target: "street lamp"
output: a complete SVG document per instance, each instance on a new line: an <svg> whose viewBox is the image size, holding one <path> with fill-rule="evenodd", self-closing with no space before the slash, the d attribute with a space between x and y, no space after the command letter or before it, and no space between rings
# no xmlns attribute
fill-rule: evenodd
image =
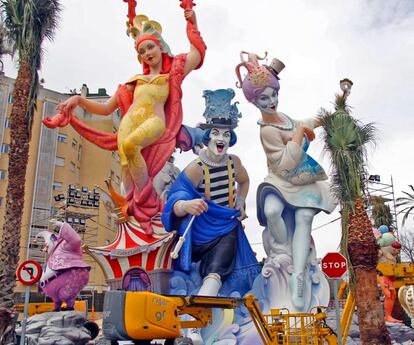
<svg viewBox="0 0 414 345"><path fill-rule="evenodd" d="M353 87L353 83L350 79L346 78L340 81L340 87L343 92L343 94L344 98L348 97L351 91L352 85Z"/></svg>

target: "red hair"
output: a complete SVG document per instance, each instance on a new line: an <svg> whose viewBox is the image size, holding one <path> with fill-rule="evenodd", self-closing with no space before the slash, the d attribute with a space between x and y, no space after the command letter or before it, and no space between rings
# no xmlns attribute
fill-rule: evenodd
<svg viewBox="0 0 414 345"><path fill-rule="evenodd" d="M161 47L160 40L157 36L149 34L144 34L140 36L139 37L136 41L135 44L135 46L137 50L139 46L143 41L150 40L157 44L160 48Z"/></svg>

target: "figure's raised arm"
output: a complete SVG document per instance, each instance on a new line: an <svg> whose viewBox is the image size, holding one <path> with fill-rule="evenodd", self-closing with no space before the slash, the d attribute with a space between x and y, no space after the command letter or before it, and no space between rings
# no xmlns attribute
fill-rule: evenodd
<svg viewBox="0 0 414 345"><path fill-rule="evenodd" d="M87 111L88 112L99 115L103 115L105 116L110 114L118 108L118 103L115 95L109 98L106 102L102 103L90 100L78 95L71 97L64 102L59 104L56 109L65 114L71 114L75 109L78 106Z"/></svg>
<svg viewBox="0 0 414 345"><path fill-rule="evenodd" d="M187 54L186 62L184 68L184 74L186 75L195 69L199 68L202 64L205 56L206 46L198 30L197 19L194 11L190 8L186 8L184 11L184 15L187 22L187 35L190 42L190 50Z"/></svg>

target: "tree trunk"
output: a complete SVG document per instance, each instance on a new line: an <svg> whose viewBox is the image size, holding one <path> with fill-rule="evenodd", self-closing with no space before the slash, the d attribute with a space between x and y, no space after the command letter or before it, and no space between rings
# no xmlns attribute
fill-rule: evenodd
<svg viewBox="0 0 414 345"><path fill-rule="evenodd" d="M13 293L16 286L16 271L19 258L21 225L22 219L22 212L24 208L24 198L26 174L26 170L28 161L29 141L29 134L28 123L26 115L28 107L28 99L32 76L29 62L20 61L19 69L13 92L13 104L10 119L11 123L10 132L11 140L10 144L8 174L8 183L6 199L6 211L5 215L0 253L1 270L0 271L0 344L14 344L14 313L13 309L14 305Z"/></svg>
<svg viewBox="0 0 414 345"><path fill-rule="evenodd" d="M356 302L361 341L363 345L387 345L391 344L387 328L385 327L384 312L378 295L376 267L378 255L378 247L375 241L370 221L364 207L361 199L355 201L355 210L349 214L348 231L348 254L353 267L356 285L355 284Z"/></svg>

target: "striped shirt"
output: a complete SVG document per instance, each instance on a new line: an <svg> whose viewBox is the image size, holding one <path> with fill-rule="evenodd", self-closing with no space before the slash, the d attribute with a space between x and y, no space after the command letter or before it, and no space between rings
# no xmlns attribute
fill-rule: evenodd
<svg viewBox="0 0 414 345"><path fill-rule="evenodd" d="M196 163L203 168L203 179L197 188L197 189L201 194L205 195L206 191L206 179L204 167L208 169L209 176L210 180L210 195L209 199L217 204L221 206L230 207L229 199L230 195L229 186L229 172L227 164L223 166L217 167L210 166L204 163L197 159ZM234 163L230 155L229 157L230 163L231 163L232 177L232 182L233 206L235 201L235 176Z"/></svg>

